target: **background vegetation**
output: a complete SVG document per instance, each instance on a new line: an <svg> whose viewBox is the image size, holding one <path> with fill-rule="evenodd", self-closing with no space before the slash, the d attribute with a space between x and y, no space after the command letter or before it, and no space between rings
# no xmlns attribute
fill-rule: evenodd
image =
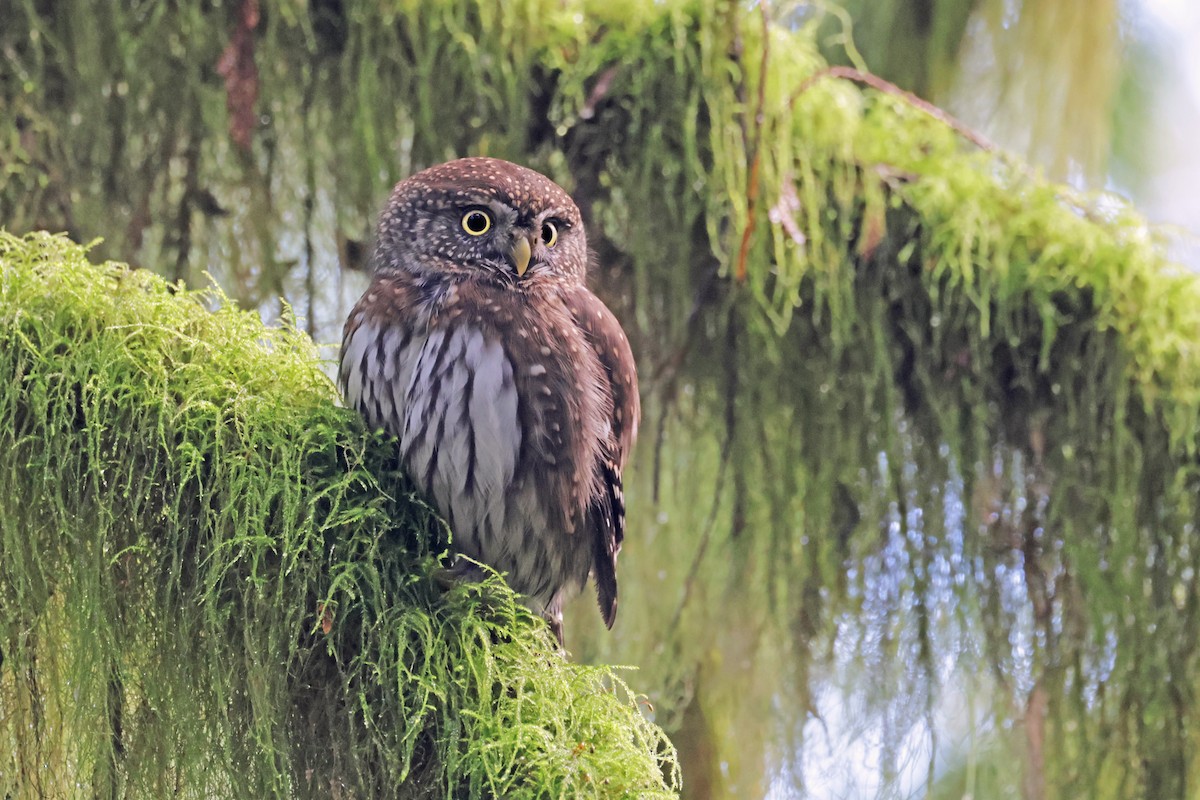
<svg viewBox="0 0 1200 800"><path fill-rule="evenodd" d="M832 7L716 2L340 3L124 4L102 19L85 5L6 4L0 113L16 123L0 142L0 219L10 231L65 230L79 242L105 236L92 251L200 284L208 272L238 305L274 319L286 299L317 342L335 342L346 305L358 295L372 218L392 182L424 165L467 153L513 158L548 172L579 199L599 259L594 282L632 332L648 414L627 494L634 518L622 565L622 610L616 633L605 636L589 611L568 619L568 646L577 662L638 664L628 679L679 748L686 797L825 796L872 775L867 793L1039 797L1185 797L1196 794L1197 436L1200 419L1200 299L1195 278L1169 264L1154 231L1122 202L1055 185L880 83L865 87L847 16ZM940 65L952 60L985 4L944 2L911 36L920 59L889 58L878 41L902 40L898 24L854 29L881 74L938 98ZM7 653L21 653L19 631L68 636L72 605L6 610ZM314 376L310 405L338 441L355 430ZM1060 162L1063 178L1101 169L1105 148L1091 144ZM412 507L402 497L369 524L405 529ZM0 685L19 690L34 661L8 656ZM1097 66L1097 88L1069 119L1113 107ZM467 627L478 601L465 601L447 636ZM309 547L304 574L321 573L325 550ZM517 650L496 675L518 674L529 652ZM316 625L314 601L287 609ZM628 703L602 711L635 724ZM260 655L307 651L278 641ZM33 568L4 578L26 588ZM922 19L896 3L895 20ZM1112 30L1102 13L1092 36ZM9 482L32 481L22 465Z"/></svg>

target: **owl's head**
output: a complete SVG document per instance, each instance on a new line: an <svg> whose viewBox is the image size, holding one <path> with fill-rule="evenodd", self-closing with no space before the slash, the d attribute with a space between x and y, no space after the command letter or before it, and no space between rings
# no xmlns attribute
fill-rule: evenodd
<svg viewBox="0 0 1200 800"><path fill-rule="evenodd" d="M587 259L586 237L577 206L557 184L533 170L499 159L475 157L456 160L428 168L397 184L379 222L374 268L381 272L406 272L422 278L450 275L481 278L516 285L553 279L583 280Z"/></svg>

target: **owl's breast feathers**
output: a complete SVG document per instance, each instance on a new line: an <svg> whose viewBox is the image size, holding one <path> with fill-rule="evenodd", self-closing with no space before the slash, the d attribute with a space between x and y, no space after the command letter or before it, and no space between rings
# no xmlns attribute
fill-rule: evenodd
<svg viewBox="0 0 1200 800"><path fill-rule="evenodd" d="M616 559L625 529L620 475L637 429L639 405L631 351L617 321L597 298L581 286L552 284L530 291L466 280L444 282L433 290L396 274L378 277L348 318L344 334L340 375L348 403L358 409L372 426L381 426L399 438L407 472L452 524L457 550L509 573L509 583L544 609L555 611L563 588L580 586L593 570L603 617L610 627L616 611Z"/></svg>

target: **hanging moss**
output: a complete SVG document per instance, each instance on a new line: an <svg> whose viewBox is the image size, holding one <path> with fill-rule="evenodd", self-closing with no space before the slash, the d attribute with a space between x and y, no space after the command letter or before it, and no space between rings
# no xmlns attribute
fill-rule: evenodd
<svg viewBox="0 0 1200 800"><path fill-rule="evenodd" d="M965 766L923 776L934 795L1045 790L1046 796L1188 796L1196 793L1197 573L1200 293L1195 277L1168 263L1152 229L1116 197L1083 197L975 144L905 100L822 73L817 24L770 5L711 1L463 3L438 4L272 3L253 35L260 119L247 152L232 145L225 85L211 68L232 39L237 14L190 6L121 9L110 30L77 26L90 10L48 15L25 3L0 36L13 71L0 74L0 109L18 120L18 134L0 140L0 219L13 230L66 229L81 241L105 234L107 252L185 277L210 270L239 302L273 315L283 294L321 342L334 340L362 279L341 268L394 179L444 157L479 153L514 158L545 170L572 190L588 218L598 289L620 312L639 358L647 420L627 483L631 522L622 564L622 613L615 635L602 635L591 611L570 621L578 660L637 664L657 720L672 732L688 726L684 759L717 798L763 795L771 784L804 786L827 719L841 718L857 741L873 741L882 782L900 785L910 738ZM79 505L18 504L7 531L4 569L18 573L39 624L15 622L3 673L27 720L48 718L31 698L90 658L97 663L79 711L108 722L94 738L41 739L90 748L93 764L134 764L110 739L112 708L131 732L174 707L151 694L189 698L213 686L199 723L170 729L207 786L247 764L262 786L293 778L304 759L363 784L411 769L410 783L441 786L470 715L441 716L459 690L428 682L433 711L409 697L402 705L454 736L388 740L418 727L366 723L402 685L362 678L435 662L446 640L448 664L463 661L462 630L495 655L528 638L480 634L520 616L494 586L458 605L429 586L427 563L398 532L438 530L407 494L384 500L394 478L381 448L356 443L315 371L312 406L288 398L277 406L316 415L282 433L246 429L241 403L274 405L279 352L309 347L286 336L264 355L259 327L243 341L256 356L217 396L195 406L208 428L170 415L186 396L164 390L97 407L79 371L108 361L64 358L28 393L76 410L58 421L81 446L55 459ZM149 580L164 551L118 549L89 556L132 573L83 573L61 548L35 547L54 532L94 530L93 514L62 521L67 508L101 509L103 526L138 517L157 542L181 535L169 520L198 519L222 536L177 555L189 568L164 588ZM325 732L321 691L296 699L304 670L333 675L355 701L357 726L301 758L283 744L301 723ZM197 633L262 667L231 672L226 661L181 666L178 680L136 680L197 640ZM162 600L141 610L79 604L120 579ZM121 645L111 624L181 632L113 667ZM246 489L315 474L345 489L260 495ZM120 487L127 453L178 478ZM945 707L968 698L966 750L942 735ZM402 588L422 614L371 616L375 596ZM23 456L19 499L31 496L50 456ZM101 649L48 649L63 622L78 642L95 629ZM166 782L176 741L135 762ZM193 358L223 358L206 332L177 342ZM275 518L320 531L277 547ZM194 591L223 602L178 606L178 622L156 610ZM526 653L494 673L510 677L551 663ZM121 437L150 425L158 439L148 451ZM266 722L276 701L297 705L290 723ZM231 431L275 448L244 453ZM522 763L501 759L486 774L517 774ZM250 624L287 611L291 627ZM257 497L251 513L221 492Z"/></svg>
<svg viewBox="0 0 1200 800"><path fill-rule="evenodd" d="M0 332L2 360L0 515L0 707L0 792L7 795L246 796L671 797L676 783L670 746L614 671L568 664L500 580L439 589L433 549L441 523L405 487L390 464L391 444L365 435L355 416L337 406L334 388L318 368L311 341L288 325L271 329L217 295L184 292L141 270L87 263L86 250L60 237L0 235Z"/></svg>

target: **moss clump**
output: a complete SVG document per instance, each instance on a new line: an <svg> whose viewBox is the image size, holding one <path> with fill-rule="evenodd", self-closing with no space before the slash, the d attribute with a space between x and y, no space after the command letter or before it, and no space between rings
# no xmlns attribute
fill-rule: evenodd
<svg viewBox="0 0 1200 800"><path fill-rule="evenodd" d="M671 747L612 669L571 665L556 653L541 622L529 616L499 579L442 592L434 580L442 523L404 487L391 462L389 442L367 435L321 371L311 341L288 325L272 329L213 294L188 292L144 271L87 262L86 248L44 233L21 239L0 231L0 713L0 794L7 796L237 797L672 797L678 780Z"/></svg>

